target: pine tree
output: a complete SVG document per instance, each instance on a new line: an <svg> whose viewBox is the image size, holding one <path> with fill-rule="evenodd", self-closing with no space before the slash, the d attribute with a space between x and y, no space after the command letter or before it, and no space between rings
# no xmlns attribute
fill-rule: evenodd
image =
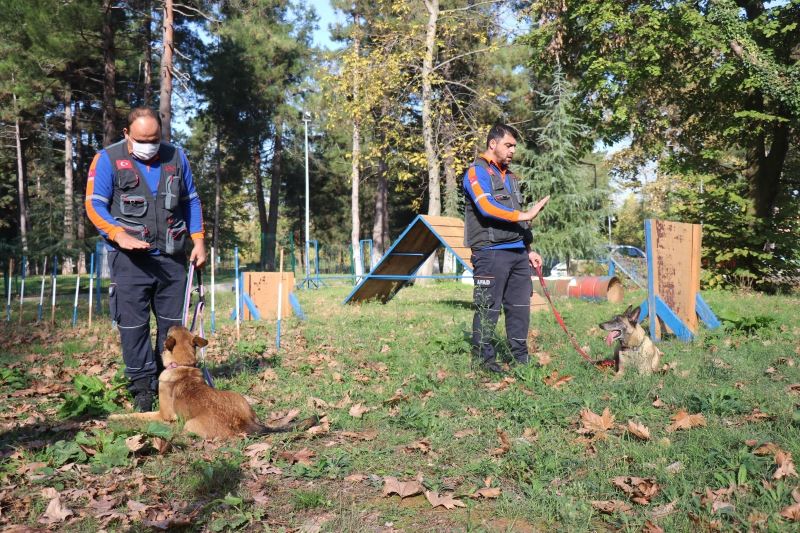
<svg viewBox="0 0 800 533"><path fill-rule="evenodd" d="M535 113L541 125L533 131L535 143L533 148L524 150L521 163L516 169L521 177L523 194L531 201L550 195L551 199L534 224L534 242L532 247L546 258L572 259L577 258L594 258L600 243L599 231L602 226L604 213L600 207L606 191L594 190L592 182L586 176L586 166L580 164L581 157L586 151L585 142L589 137L587 129L573 113L574 92L561 71L556 70L549 92L541 95L542 108Z"/></svg>

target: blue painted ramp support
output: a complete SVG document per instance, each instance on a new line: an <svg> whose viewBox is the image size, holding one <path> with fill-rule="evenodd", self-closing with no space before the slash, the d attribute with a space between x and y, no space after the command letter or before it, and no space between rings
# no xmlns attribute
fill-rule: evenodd
<svg viewBox="0 0 800 533"><path fill-rule="evenodd" d="M646 318L650 318L650 334L654 341L660 341L660 335L658 335L654 324L656 320L661 319L666 326L680 339L687 342L693 340L694 335L688 327L654 290L654 274L652 262L653 255L651 238L652 220L648 219L645 222L645 231L647 266L648 279L647 280L648 296L640 306L639 322L643 322ZM696 293L696 312L700 319L711 329L719 328L721 324L711 309L699 293ZM651 309L656 311L651 315Z"/></svg>
<svg viewBox="0 0 800 533"><path fill-rule="evenodd" d="M306 321L306 316L304 313L299 301L292 291L289 295L289 300L292 307L293 311L297 317L301 320Z"/></svg>
<svg viewBox="0 0 800 533"><path fill-rule="evenodd" d="M375 300L386 303L410 281L417 278L417 272L427 259L441 247L451 251L467 272L472 273L472 266L470 262L471 250L463 245L463 221L457 218L434 216L418 215L396 240L370 273L364 275L361 280L343 302L345 304ZM457 279L460 275L440 275L438 276L425 276L437 279Z"/></svg>
<svg viewBox="0 0 800 533"><path fill-rule="evenodd" d="M239 310L243 310L245 305L246 305L254 320L261 320L260 313L251 298L243 288L243 273L239 276L240 298ZM231 320L236 320L236 310L235 307L231 314Z"/></svg>

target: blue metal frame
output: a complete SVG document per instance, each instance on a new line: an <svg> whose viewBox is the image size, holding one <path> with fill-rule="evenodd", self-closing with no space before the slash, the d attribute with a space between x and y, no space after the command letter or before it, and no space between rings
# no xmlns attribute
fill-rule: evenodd
<svg viewBox="0 0 800 533"><path fill-rule="evenodd" d="M647 286L648 294L647 298L640 306L639 323L650 318L650 334L654 341L660 341L660 336L654 323L660 318L668 328L669 327L678 338L687 342L693 340L694 335L688 327L654 290L654 272L651 234L652 230L652 219L646 219L645 224L645 232L647 269L648 275ZM719 321L701 295L696 293L696 311L701 320L711 329L715 329L721 325Z"/></svg>
<svg viewBox="0 0 800 533"><path fill-rule="evenodd" d="M428 278L443 279L458 279L462 276L417 276L417 272L425 262L425 260L421 261L420 265L409 275L380 275L372 274L392 255L402 256L421 257L425 259L432 254L426 254L419 252L394 252L394 249L402 242L405 237L416 225L420 221L434 234L439 241L441 246L452 253L465 269L465 271L472 272L472 268L461 260L460 256L453 251L453 250L426 220L420 214L414 219L394 242L381 259L369 273L364 275L361 280L348 295L342 303L347 304L360 287L370 279L405 280Z"/></svg>

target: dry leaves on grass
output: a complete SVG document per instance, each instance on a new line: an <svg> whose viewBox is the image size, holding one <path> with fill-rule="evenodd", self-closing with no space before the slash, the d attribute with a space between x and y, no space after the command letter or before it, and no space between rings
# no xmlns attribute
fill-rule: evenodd
<svg viewBox="0 0 800 533"><path fill-rule="evenodd" d="M453 498L453 493L449 493L440 495L439 493L430 491L425 491L425 496L433 508L441 506L449 510L451 510L457 507L467 507L462 501Z"/></svg>
<svg viewBox="0 0 800 533"><path fill-rule="evenodd" d="M544 366L548 365L552 362L552 358L549 353L545 352L537 352L535 354L537 358L539 365Z"/></svg>
<svg viewBox="0 0 800 533"><path fill-rule="evenodd" d="M333 406L334 408L338 409L342 409L348 407L352 402L350 396L349 392L350 391L346 392L342 399Z"/></svg>
<svg viewBox="0 0 800 533"><path fill-rule="evenodd" d="M756 448L751 452L755 455L762 456L773 455L773 456L777 453L783 451L779 446L771 442L767 442ZM758 442L756 441L747 441L752 443L753 446Z"/></svg>
<svg viewBox="0 0 800 533"><path fill-rule="evenodd" d="M409 398L409 394L404 394L401 388L399 388L395 391L394 395L383 402L384 405L393 406L403 401L407 401Z"/></svg>
<svg viewBox="0 0 800 533"><path fill-rule="evenodd" d="M796 488L792 492L792 496L795 502L795 503L785 508L780 512L780 516L790 520L796 522L800 521L800 489Z"/></svg>
<svg viewBox="0 0 800 533"><path fill-rule="evenodd" d="M384 478L383 496L389 496L396 493L399 497L404 498L420 494L425 490L420 480L400 481L395 477L389 476Z"/></svg>
<svg viewBox="0 0 800 533"><path fill-rule="evenodd" d="M665 407L666 404L657 396L652 403L652 406L656 408L661 408Z"/></svg>
<svg viewBox="0 0 800 533"><path fill-rule="evenodd" d="M293 420L300 414L300 410L295 408L290 410L286 412L282 412L270 413L270 414L267 420L267 426L284 426L288 424Z"/></svg>
<svg viewBox="0 0 800 533"><path fill-rule="evenodd" d="M320 418L318 423L305 431L305 434L311 437L314 437L327 434L330 430L330 422L329 417L325 415Z"/></svg>
<svg viewBox="0 0 800 533"><path fill-rule="evenodd" d="M677 504L677 500L673 500L672 502L662 505L655 507L650 511L649 516L654 519L660 519L669 515L675 512Z"/></svg>
<svg viewBox="0 0 800 533"><path fill-rule="evenodd" d="M625 492L634 503L645 505L649 504L651 499L659 492L660 486L651 478L643 478L631 476L618 476L611 480L613 485Z"/></svg>
<svg viewBox="0 0 800 533"><path fill-rule="evenodd" d="M487 383L483 385L487 390L495 392L505 390L510 385L516 382L516 379L508 376L501 381L496 383Z"/></svg>
<svg viewBox="0 0 800 533"><path fill-rule="evenodd" d="M368 441L374 440L378 434L378 430L368 430L360 432L343 431L338 434L342 437L349 438L357 440Z"/></svg>
<svg viewBox="0 0 800 533"><path fill-rule="evenodd" d="M706 426L706 418L701 414L689 414L686 410L681 410L671 417L673 423L666 427L668 432L673 432L679 430L684 430L693 428Z"/></svg>
<svg viewBox="0 0 800 533"><path fill-rule="evenodd" d="M136 452L143 448L146 444L145 435L138 434L127 438L125 440L126 447L132 452Z"/></svg>
<svg viewBox="0 0 800 533"><path fill-rule="evenodd" d="M53 488L49 488L42 489L42 496L50 499L47 507L41 518L39 520L40 523L51 525L64 521L68 517L74 514L72 510L68 509L62 502L60 493Z"/></svg>
<svg viewBox="0 0 800 533"><path fill-rule="evenodd" d="M491 456L500 456L505 454L511 449L511 445L509 437L507 433L499 428L497 428L496 432L500 441L500 447L494 449L489 452Z"/></svg>
<svg viewBox="0 0 800 533"><path fill-rule="evenodd" d="M475 430L471 429L465 429L456 432L452 435L455 439L459 439L476 434Z"/></svg>
<svg viewBox="0 0 800 533"><path fill-rule="evenodd" d="M775 453L775 461L778 466L778 468L773 475L773 479L782 479L788 477L799 477L793 462L791 453L780 450Z"/></svg>
<svg viewBox="0 0 800 533"><path fill-rule="evenodd" d="M370 408L365 406L361 403L357 403L350 408L348 412L351 417L357 418L361 418L363 415L371 410Z"/></svg>
<svg viewBox="0 0 800 533"><path fill-rule="evenodd" d="M449 377L449 373L442 369L438 369L436 373L436 380L440 383L444 382L443 381Z"/></svg>
<svg viewBox="0 0 800 533"><path fill-rule="evenodd" d="M607 431L613 428L614 424L614 417L610 412L610 410L607 406L603 411L601 416L594 413L590 409L585 409L580 412L581 422L583 427L577 430L579 434L592 434L596 437L603 438L607 437Z"/></svg>
<svg viewBox="0 0 800 533"><path fill-rule="evenodd" d="M491 499L498 498L501 493L501 489L498 487L491 488L489 487L484 487L479 489L469 496L470 498L477 499L482 498L487 499Z"/></svg>
<svg viewBox="0 0 800 533"><path fill-rule="evenodd" d="M429 439L421 439L405 446L406 451L411 451L418 450L423 454L427 454L431 452L431 447Z"/></svg>
<svg viewBox="0 0 800 533"><path fill-rule="evenodd" d="M618 500L607 500L603 501L593 500L591 503L592 507L605 514L612 514L618 512L629 514L631 513L632 508L628 503Z"/></svg>
<svg viewBox="0 0 800 533"><path fill-rule="evenodd" d="M299 463L306 465L312 465L312 458L316 456L315 452L307 448L304 448L296 452L286 451L282 452L277 456L281 459L285 460L291 464Z"/></svg>
<svg viewBox="0 0 800 533"><path fill-rule="evenodd" d="M561 389L565 385L573 379L573 376L567 375L560 375L558 371L554 370L550 375L543 378L545 385L549 386L557 390Z"/></svg>
<svg viewBox="0 0 800 533"><path fill-rule="evenodd" d="M627 426L627 431L635 437L642 440L648 441L651 437L649 428L639 423L629 420Z"/></svg>

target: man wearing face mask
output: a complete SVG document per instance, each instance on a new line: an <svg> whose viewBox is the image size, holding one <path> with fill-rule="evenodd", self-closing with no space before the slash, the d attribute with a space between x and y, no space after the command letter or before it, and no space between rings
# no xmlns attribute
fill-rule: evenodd
<svg viewBox="0 0 800 533"><path fill-rule="evenodd" d="M169 326L180 325L186 277L186 248L191 244L189 259L200 269L206 261L201 205L186 156L177 146L161 142L160 118L153 109L136 107L129 114L123 140L107 147L96 155L89 169L85 201L86 213L108 245L111 276L110 304L112 316L119 329L126 374L136 410L151 411L157 390L158 377L163 368L161 354ZM156 316L157 331L155 353L150 338L150 311Z"/></svg>

